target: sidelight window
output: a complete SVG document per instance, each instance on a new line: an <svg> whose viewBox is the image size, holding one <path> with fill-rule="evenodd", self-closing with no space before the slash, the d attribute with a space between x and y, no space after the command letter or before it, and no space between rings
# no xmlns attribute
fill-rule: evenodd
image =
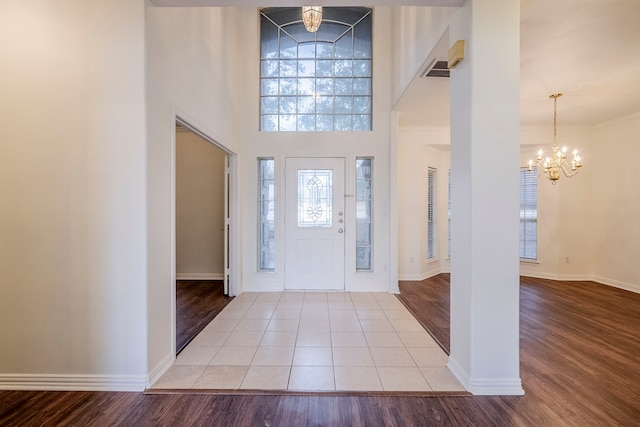
<svg viewBox="0 0 640 427"><path fill-rule="evenodd" d="M275 186L274 159L258 159L259 193L259 228L258 269L261 271L275 271L275 265Z"/></svg>
<svg viewBox="0 0 640 427"><path fill-rule="evenodd" d="M372 270L373 249L372 240L373 230L372 225L373 201L372 197L373 193L373 181L372 168L373 158L356 158L356 271L368 271Z"/></svg>

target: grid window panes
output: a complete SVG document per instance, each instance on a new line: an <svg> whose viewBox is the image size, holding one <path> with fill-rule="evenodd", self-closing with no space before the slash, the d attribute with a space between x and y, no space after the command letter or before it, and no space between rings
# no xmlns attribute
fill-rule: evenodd
<svg viewBox="0 0 640 427"><path fill-rule="evenodd" d="M357 158L356 161L356 271L368 271L372 270L372 215L373 211L372 198L373 191L372 168L373 158Z"/></svg>
<svg viewBox="0 0 640 427"><path fill-rule="evenodd" d="M260 271L275 271L275 247L274 243L275 231L275 194L274 171L274 159L259 159L258 165L259 173L259 230L258 267Z"/></svg>
<svg viewBox="0 0 640 427"><path fill-rule="evenodd" d="M437 169L429 167L428 172L427 217L427 258L431 260L436 258L436 199Z"/></svg>
<svg viewBox="0 0 640 427"><path fill-rule="evenodd" d="M537 260L537 169L521 168L520 173L520 240L519 253L521 259L533 260Z"/></svg>
<svg viewBox="0 0 640 427"><path fill-rule="evenodd" d="M372 64L372 9L359 7L323 7L323 21L316 33L307 32L301 20L301 7L286 7L261 9L261 60L260 127L261 131L370 131L372 120L372 93L371 86Z"/></svg>

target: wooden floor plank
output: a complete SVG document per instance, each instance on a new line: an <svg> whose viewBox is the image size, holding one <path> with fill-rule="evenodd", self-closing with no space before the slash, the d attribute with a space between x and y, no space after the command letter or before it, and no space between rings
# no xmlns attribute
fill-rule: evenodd
<svg viewBox="0 0 640 427"><path fill-rule="evenodd" d="M233 298L224 296L223 291L223 281L176 281L176 354L179 354L182 349L200 332L210 323L213 319Z"/></svg>
<svg viewBox="0 0 640 427"><path fill-rule="evenodd" d="M130 426L220 425L229 426L401 426L416 425L483 426L569 426L640 425L640 295L590 282L557 282L540 279L522 278L520 295L521 371L526 396L419 397L354 395L350 396L185 394L149 395L139 393L0 391L0 426L34 426L67 425L98 426L107 425ZM441 275L421 282L402 282L400 298L448 351L449 347L449 275Z"/></svg>

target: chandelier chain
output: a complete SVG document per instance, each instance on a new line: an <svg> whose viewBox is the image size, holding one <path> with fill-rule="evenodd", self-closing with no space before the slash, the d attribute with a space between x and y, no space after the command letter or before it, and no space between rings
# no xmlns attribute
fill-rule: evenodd
<svg viewBox="0 0 640 427"><path fill-rule="evenodd" d="M554 99L554 132L552 150L551 156L543 157L543 149L539 150L536 160L538 170L540 171L539 176L543 175L550 180L554 186L560 178L561 172L568 178L575 176L579 171L582 166L580 162L580 157L577 150L573 150L573 158L568 161L567 154L567 147L559 148L557 144L557 98L563 95L561 92L548 96ZM534 161L529 159L529 171L533 170Z"/></svg>

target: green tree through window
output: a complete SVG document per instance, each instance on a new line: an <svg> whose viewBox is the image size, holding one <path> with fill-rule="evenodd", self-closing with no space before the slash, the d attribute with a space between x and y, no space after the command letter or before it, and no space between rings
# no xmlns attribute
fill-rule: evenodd
<svg viewBox="0 0 640 427"><path fill-rule="evenodd" d="M261 58L260 127L262 131L370 131L372 124L372 86L371 81L372 61L372 9L357 7L323 7L323 20L318 31L313 33L307 32L301 20L301 8L292 8L267 8L261 10Z"/></svg>

